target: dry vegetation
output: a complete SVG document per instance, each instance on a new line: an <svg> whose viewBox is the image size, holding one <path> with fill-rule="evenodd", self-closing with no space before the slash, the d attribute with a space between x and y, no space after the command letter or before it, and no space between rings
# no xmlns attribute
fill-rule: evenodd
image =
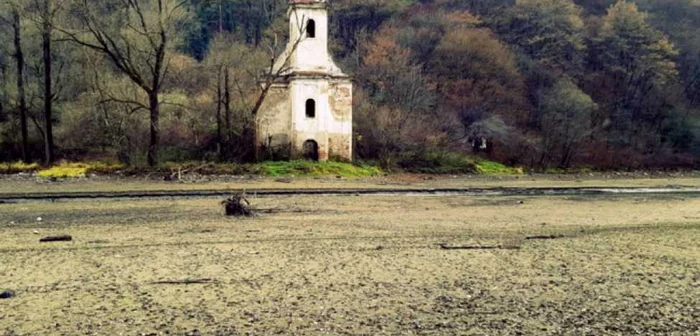
<svg viewBox="0 0 700 336"><path fill-rule="evenodd" d="M588 198L425 196L380 196L251 198L251 203L260 210L257 217L237 220L225 218L219 199L111 201L0 204L0 283L16 292L17 297L1 301L0 332L9 335L145 334L164 335L238 335L303 334L307 335L410 334L427 335L466 334L510 335L519 334L630 334L687 335L699 332L700 310L700 197L668 195ZM518 250L441 250L439 244L499 244L522 247ZM38 243L41 236L71 234L74 242ZM550 240L523 240L526 235L562 235L566 238Z"/></svg>

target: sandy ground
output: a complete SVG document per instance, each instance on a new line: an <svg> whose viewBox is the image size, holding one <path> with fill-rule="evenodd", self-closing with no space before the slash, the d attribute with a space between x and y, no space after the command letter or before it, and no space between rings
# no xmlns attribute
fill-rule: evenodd
<svg viewBox="0 0 700 336"><path fill-rule="evenodd" d="M284 197L251 199L262 215L242 220L224 218L218 199L107 201L0 204L0 287L15 290L17 297L0 301L0 334L11 335L549 335L700 335L700 196L567 197L362 196ZM441 250L437 244L499 244L522 247L518 250ZM73 234L73 243L38 243L40 237L58 234ZM185 285L156 283L163 280L210 279L210 283ZM524 240L525 236L562 234L567 237L553 240Z"/></svg>
<svg viewBox="0 0 700 336"><path fill-rule="evenodd" d="M482 176L476 175L456 176L401 174L369 178L343 179L332 177L312 177L285 179L281 182L274 178L230 176L184 176L182 181L167 182L154 176L130 177L98 176L90 178L66 179L52 182L45 179L28 176L15 176L0 175L0 194L17 193L61 193L77 191L90 192L123 191L215 190L238 189L310 189L337 188L341 189L370 188L398 189L405 188L450 188L541 187L660 187L674 186L700 187L700 172L688 172L684 173L602 173L574 175L534 175L512 176Z"/></svg>

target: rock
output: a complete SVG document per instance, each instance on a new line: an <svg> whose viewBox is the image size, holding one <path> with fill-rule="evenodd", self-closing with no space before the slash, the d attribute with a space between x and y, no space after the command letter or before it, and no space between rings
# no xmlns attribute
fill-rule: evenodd
<svg viewBox="0 0 700 336"><path fill-rule="evenodd" d="M39 231L35 230L34 229L33 234L38 235L39 233Z"/></svg>
<svg viewBox="0 0 700 336"><path fill-rule="evenodd" d="M286 184L292 183L292 180L288 178L279 178L275 180L275 182L282 183L288 183Z"/></svg>
<svg viewBox="0 0 700 336"><path fill-rule="evenodd" d="M16 296L16 294L14 291L8 290L6 290L0 293L0 299L8 299Z"/></svg>
<svg viewBox="0 0 700 336"><path fill-rule="evenodd" d="M37 217L37 221L40 222L43 220L42 217Z"/></svg>

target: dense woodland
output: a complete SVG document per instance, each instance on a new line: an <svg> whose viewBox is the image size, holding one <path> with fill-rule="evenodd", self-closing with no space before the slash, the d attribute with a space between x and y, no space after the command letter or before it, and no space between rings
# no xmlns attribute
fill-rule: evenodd
<svg viewBox="0 0 700 336"><path fill-rule="evenodd" d="M332 35L331 48L339 65L355 80L355 152L358 160L379 163L386 167L438 166L456 154L485 156L503 162L537 169L583 167L614 169L697 167L700 163L700 0L334 0L331 4ZM253 139L256 104L263 94L259 83L269 79L265 69L287 44L286 0L0 0L0 161L115 160L137 166L192 160L243 162L255 160Z"/></svg>

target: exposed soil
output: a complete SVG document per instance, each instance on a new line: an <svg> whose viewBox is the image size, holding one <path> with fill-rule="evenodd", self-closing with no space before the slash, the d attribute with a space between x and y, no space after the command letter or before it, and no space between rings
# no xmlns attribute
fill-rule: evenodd
<svg viewBox="0 0 700 336"><path fill-rule="evenodd" d="M662 187L675 186L700 187L700 172L685 172L594 173L574 175L543 175L497 176L465 175L457 176L437 175L399 174L368 178L349 179L333 177L312 177L276 179L253 176L224 176L191 174L185 175L181 181L164 181L160 175L147 175L136 177L128 177L116 175L96 175L86 178L77 178L61 179L53 181L26 174L10 175L0 175L0 194L17 193L60 193L77 191L86 192L174 191L248 189L311 189L334 188L338 189L381 188L387 189L408 188L476 188L510 187L517 188L550 187Z"/></svg>
<svg viewBox="0 0 700 336"><path fill-rule="evenodd" d="M700 196L534 197L442 196L304 196L249 199L253 207L262 210L258 216L242 219L228 219L218 199L65 202L0 204L0 288L14 291L15 297L0 301L0 335L260 335L283 334L310 335L478 335L630 335L688 335L700 332ZM519 250L444 250L441 246L485 245L520 246ZM72 235L73 242L39 243L44 236ZM526 240L527 236L556 236L556 239Z"/></svg>

